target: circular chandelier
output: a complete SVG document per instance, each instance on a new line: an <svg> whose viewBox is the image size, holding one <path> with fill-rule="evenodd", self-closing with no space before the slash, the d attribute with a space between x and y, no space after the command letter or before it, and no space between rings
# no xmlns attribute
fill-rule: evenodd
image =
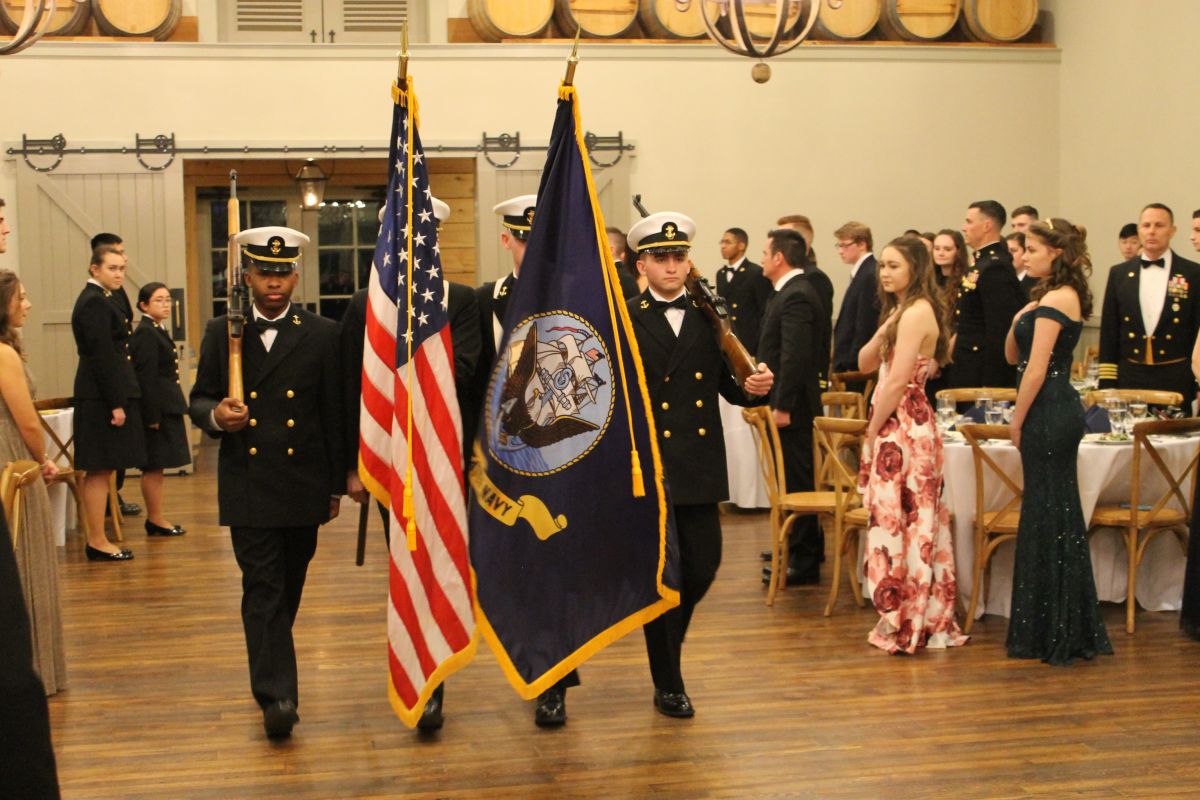
<svg viewBox="0 0 1200 800"><path fill-rule="evenodd" d="M822 0L676 0L676 9L684 13L693 2L699 3L704 24L711 39L732 53L761 61L751 71L756 82L765 83L770 77L770 69L762 60L790 51L802 43L813 29ZM825 0L833 10L839 9L845 0Z"/></svg>
<svg viewBox="0 0 1200 800"><path fill-rule="evenodd" d="M0 56L14 54L31 46L39 40L51 26L52 20L59 4L59 0L24 0L21 22L16 33L11 41L0 44ZM89 0L62 0L61 5L69 6L77 2L83 4Z"/></svg>

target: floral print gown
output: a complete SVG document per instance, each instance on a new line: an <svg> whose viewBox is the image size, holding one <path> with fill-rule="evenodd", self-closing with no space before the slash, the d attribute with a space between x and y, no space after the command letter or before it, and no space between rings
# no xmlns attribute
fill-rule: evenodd
<svg viewBox="0 0 1200 800"><path fill-rule="evenodd" d="M923 391L933 358L918 355L914 373L893 415L884 423L869 452L865 447L858 480L870 518L865 558L866 584L881 619L869 636L870 643L890 653L914 653L918 647L942 648L964 644L969 638L962 633L954 617L957 590L948 507L942 502L943 472L943 448L934 413ZM890 362L881 367L876 393L883 384Z"/></svg>

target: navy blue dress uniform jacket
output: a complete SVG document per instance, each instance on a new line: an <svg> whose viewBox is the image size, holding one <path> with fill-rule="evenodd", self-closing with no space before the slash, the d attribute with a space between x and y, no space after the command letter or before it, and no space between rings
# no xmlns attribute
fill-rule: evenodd
<svg viewBox="0 0 1200 800"><path fill-rule="evenodd" d="M316 526L328 521L331 496L344 493L343 416L338 324L293 305L286 314L270 351L266 351L252 322L247 323L243 347L243 373L246 403L250 418L248 425L236 433L212 428L209 415L228 391L227 316L212 319L205 329L195 383L191 393L190 413L194 423L221 440L218 467L219 524L232 527L274 528Z"/></svg>
<svg viewBox="0 0 1200 800"><path fill-rule="evenodd" d="M454 377L464 432L464 455L469 454L473 437L468 434L474 430L475 421L471 417L471 386L479 360L480 345L478 310L474 291L471 287L448 281L448 311L454 357ZM345 416L345 442L343 450L346 472L357 471L358 458L365 328L368 294L365 288L354 294L342 320L340 332Z"/></svg>
<svg viewBox="0 0 1200 800"><path fill-rule="evenodd" d="M831 333L830 319L814 286L799 275L789 280L772 298L764 316L757 358L768 365L775 377L769 400L771 408L810 420L822 413L821 393L827 383Z"/></svg>
<svg viewBox="0 0 1200 800"><path fill-rule="evenodd" d="M1013 266L1011 255L1003 241L999 241L978 250L975 263L964 276L956 308L957 338L952 356L953 366L949 374L953 387L1014 387L1016 383L1016 367L1006 362L1004 344L1014 316L1027 301Z"/></svg>
<svg viewBox="0 0 1200 800"><path fill-rule="evenodd" d="M1137 388L1179 391L1189 402L1193 392L1190 357L1200 323L1200 265L1181 257L1172 250L1172 263L1161 314L1155 331L1147 332L1141 314L1140 291L1141 264L1139 257L1110 268L1104 298L1100 329L1099 374L1101 388Z"/></svg>
<svg viewBox="0 0 1200 800"><path fill-rule="evenodd" d="M802 275L815 289L827 319L832 321L833 315L833 308L834 290L831 280L826 273L813 264L805 268Z"/></svg>
<svg viewBox="0 0 1200 800"><path fill-rule="evenodd" d="M140 390L133 367L129 347L132 330L128 320L106 290L94 283L87 283L78 298L72 311L71 322L79 359L74 382L73 394L76 399L103 400L109 409L126 408L132 399L140 398Z"/></svg>
<svg viewBox="0 0 1200 800"><path fill-rule="evenodd" d="M845 293L834 331L833 372L858 371L858 352L875 333L880 323L880 306L876 275L877 262L873 255L869 255L858 268Z"/></svg>
<svg viewBox="0 0 1200 800"><path fill-rule="evenodd" d="M142 423L147 426L162 423L164 415L182 415L188 413L188 404L182 392L179 375L177 351L171 337L148 317L143 317L132 336L130 349L134 359L135 370L141 389Z"/></svg>
<svg viewBox="0 0 1200 800"><path fill-rule="evenodd" d="M731 273L724 267L717 270L716 281L717 293L726 300L733 332L750 353L754 354L757 348L762 317L773 290L772 284L763 274L761 266L746 260Z"/></svg>
<svg viewBox="0 0 1200 800"><path fill-rule="evenodd" d="M654 301L648 290L627 303L641 356L657 429L658 443L673 505L710 504L727 500L729 495L724 438L717 398L718 393L733 405L745 406L754 404L738 386L722 356L713 329L700 312L688 303L679 335L675 335L663 312L654 308Z"/></svg>

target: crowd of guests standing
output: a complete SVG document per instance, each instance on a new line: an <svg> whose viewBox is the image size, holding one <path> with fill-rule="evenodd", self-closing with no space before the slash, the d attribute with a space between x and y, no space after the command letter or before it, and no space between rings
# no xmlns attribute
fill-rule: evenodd
<svg viewBox="0 0 1200 800"><path fill-rule="evenodd" d="M941 388L1017 388L1010 436L1021 454L1026 506L1041 513L1021 515L1015 558L1012 605L1007 642L1009 655L1060 664L1113 652L1098 608L1075 465L1084 430L1084 412L1078 392L1070 383L1073 355L1094 304L1088 281L1093 266L1085 229L1061 218L1042 218L1033 206L1019 206L1009 217L1000 202L986 200L969 204L960 228L923 232L913 229L890 241L876 259L870 227L849 221L834 231L838 253L851 275L837 315L823 318L834 334L830 361L818 377L823 388L831 373L878 372L861 457L860 488L871 519L865 560L866 586L881 617L869 641L890 653L959 645L966 641L953 615L957 586L947 509L942 500L942 441L930 403ZM1189 414L1200 374L1200 267L1169 249L1176 229L1172 210L1153 202L1118 233L1121 262L1110 268L1100 325L1100 388L1165 389L1182 393ZM759 342L754 307L766 314L780 289L744 258L748 235L733 227L722 237L718 287L730 300L735 330L744 341ZM816 524L796 527L789 542L788 582L816 582L823 544ZM802 234L807 246L798 268L827 308L832 308L832 287L812 253L813 230L809 218L798 215L778 220ZM1180 625L1200 639L1200 535L1192 535ZM812 489L811 472L787 465L789 448L783 445L789 492ZM1200 251L1200 213L1192 219L1192 243ZM786 425L811 425L811 419L777 419L782 437ZM811 449L792 451L792 459L811 462Z"/></svg>
<svg viewBox="0 0 1200 800"><path fill-rule="evenodd" d="M143 317L135 329L131 305L123 289L126 261L121 238L104 232L92 239L87 280L70 318L80 361L73 386L74 468L84 473L82 484L86 557L95 563L131 560L132 553L111 543L105 532L106 514L110 514L110 481L114 472L134 468L141 470L142 493L147 506L146 533L151 536L178 536L185 530L166 521L162 505L163 469L188 466L190 451L182 415L187 410L180 386L175 346L164 326L172 307L170 292L161 282L141 286L136 304ZM22 331L33 303L16 273L0 268L0 459L5 463L30 459L38 464L42 476L22 492L21 529L15 552L24 604L29 616L28 635L31 645L34 671L46 696L54 694L67 686L54 536L47 484L58 478L61 464L50 452L36 405L36 381L27 364ZM0 254L6 249L5 202L0 199Z"/></svg>

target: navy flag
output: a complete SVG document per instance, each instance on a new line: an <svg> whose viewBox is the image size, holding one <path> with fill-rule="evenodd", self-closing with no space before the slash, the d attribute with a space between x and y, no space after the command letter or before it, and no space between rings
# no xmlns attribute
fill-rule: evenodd
<svg viewBox="0 0 1200 800"><path fill-rule="evenodd" d="M575 88L561 87L557 112L527 249L506 311L505 334L492 369L471 467L470 554L477 581L477 621L512 685L526 699L534 698L602 648L678 604L678 553L642 364L609 249L582 138Z"/></svg>

